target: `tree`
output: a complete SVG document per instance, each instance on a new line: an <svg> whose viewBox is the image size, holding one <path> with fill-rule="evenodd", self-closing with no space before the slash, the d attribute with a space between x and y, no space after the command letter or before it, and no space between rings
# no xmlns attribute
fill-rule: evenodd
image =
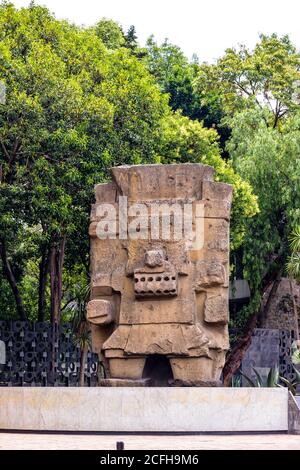
<svg viewBox="0 0 300 470"><path fill-rule="evenodd" d="M216 181L222 181L233 185L233 199L231 229L231 250L236 250L242 245L246 234L247 221L253 217L258 211L257 199L253 192L251 187L233 168L230 162L225 162L221 156L221 150L219 144L219 138L216 130L205 128L202 123L188 119L178 112L169 116L163 121L162 128L162 133L164 141L161 151L161 157L160 161L163 163L175 163L198 162L210 165L214 167L216 173L215 177Z"/></svg>
<svg viewBox="0 0 300 470"><path fill-rule="evenodd" d="M135 51L138 47L137 35L136 33L135 26L133 25L131 25L125 35L125 47L131 50L131 51Z"/></svg>
<svg viewBox="0 0 300 470"><path fill-rule="evenodd" d="M96 28L79 28L64 21L58 21L46 9L33 4L28 8L17 10L11 3L2 3L0 7L0 79L6 86L6 102L0 105L0 163L1 167L0 202L0 228L2 277L0 283L5 289L5 295L0 301L7 298L8 288L13 293L15 308L11 315L41 321L50 318L54 325L69 317L67 306L74 297L77 288L88 283L88 255L89 249L88 230L90 206L93 196L93 184L107 180L109 166L124 164L195 161L210 164L216 168L217 179L233 183L235 192L233 211L232 247L240 246L245 235L245 220L257 212L256 200L248 183L238 176L231 165L222 160L216 131L207 129L198 121L192 121L178 112L174 113L168 104L168 96L162 92L153 74L150 74L138 48L128 46L136 41L134 29L127 37L127 46L108 49L100 38ZM103 41L106 23L100 27Z"/></svg>
<svg viewBox="0 0 300 470"><path fill-rule="evenodd" d="M81 240L86 237L86 258L88 253L87 226L93 183L105 180L108 167L113 163L134 163L153 160L160 140L160 119L168 109L167 103L143 65L125 49L109 53L93 29L85 30L56 20L47 9L32 5L26 9L16 10L12 4L3 3L0 8L0 80L6 84L6 103L0 105L1 212L0 218L2 267L5 277L13 292L20 318L25 319L27 307L22 300L20 285L24 285L24 276L32 275L28 271L29 262L39 277L38 318L45 319L47 285L50 277L50 309L53 322L60 322L60 309L63 292L63 266L66 256L71 267L68 244L73 252L73 265L77 266L78 246L82 246ZM24 236L34 247L35 262L25 251L20 261L18 253L23 245Z"/></svg>
<svg viewBox="0 0 300 470"><path fill-rule="evenodd" d="M230 356L225 369L228 384L231 376L238 367L249 342L253 328L260 324L261 318L276 292L276 287L280 277L284 271L284 265L289 251L288 236L300 222L300 188L299 183L300 179L299 154L300 148L299 115L291 113L291 116L282 120L280 126L275 127L267 125L271 110L254 107L239 113L231 120L232 134L227 146L230 155L235 169L242 178L249 182L254 192L258 196L259 212L256 216L246 221L246 228L243 246L243 267L244 277L249 281L251 292L251 303L239 313L238 325L244 328L244 334ZM269 301L265 298L267 290L269 294ZM263 309L263 298L266 302Z"/></svg>
<svg viewBox="0 0 300 470"><path fill-rule="evenodd" d="M112 50L117 49L123 46L125 42L125 38L124 33L121 27L115 21L104 18L98 22L95 27L96 34L107 48Z"/></svg>
<svg viewBox="0 0 300 470"><path fill-rule="evenodd" d="M169 95L169 104L174 111L181 110L182 114L194 120L203 121L204 125L208 128L214 127L218 132L220 136L220 144L224 153L225 143L229 135L227 127L220 125L224 114L222 110L221 103L217 100L213 101L211 92L210 99L206 102L194 86L194 83L198 76L200 68L198 58L194 57L190 63L180 48L170 43L167 39L160 45L156 43L152 35L146 42L147 54L145 57L145 62L150 72L155 78L161 90Z"/></svg>
<svg viewBox="0 0 300 470"><path fill-rule="evenodd" d="M210 104L213 96L213 102L217 102L219 107L225 110L228 115L232 116L243 110L255 107L262 109L266 107L270 110L266 124L275 128L286 114L297 109L300 87L299 76L300 66L300 57L287 35L280 38L274 33L270 36L260 35L260 41L255 47L253 51L248 50L245 46L241 46L237 49L233 48L227 49L225 55L219 59L215 65L203 64L200 68L198 76L195 82L195 89L202 95L203 103Z"/></svg>

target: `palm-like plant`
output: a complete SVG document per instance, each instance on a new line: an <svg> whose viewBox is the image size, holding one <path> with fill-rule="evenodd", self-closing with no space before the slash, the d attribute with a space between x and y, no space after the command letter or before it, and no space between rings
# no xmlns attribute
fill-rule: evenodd
<svg viewBox="0 0 300 470"><path fill-rule="evenodd" d="M300 225L293 230L293 231L289 238L290 244L291 254L288 260L287 265L287 270L290 280L291 293L292 297L294 313L295 321L295 330L297 343L299 343L299 331L298 320L299 322L298 313L298 309L296 304L292 279L296 279L296 282L300 283Z"/></svg>

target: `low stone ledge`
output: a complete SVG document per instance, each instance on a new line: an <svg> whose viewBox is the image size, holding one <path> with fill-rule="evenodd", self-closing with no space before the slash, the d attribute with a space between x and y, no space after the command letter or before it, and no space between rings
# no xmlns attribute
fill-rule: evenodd
<svg viewBox="0 0 300 470"><path fill-rule="evenodd" d="M241 388L157 387L113 387L77 388L13 388L5 387L0 390L0 430L58 431L131 432L263 432L288 432L288 393L286 389L256 388Z"/></svg>
<svg viewBox="0 0 300 470"><path fill-rule="evenodd" d="M289 433L291 434L295 434L300 435L300 406L299 397L295 398L291 393L289 393L288 404L289 411L288 412L288 419Z"/></svg>

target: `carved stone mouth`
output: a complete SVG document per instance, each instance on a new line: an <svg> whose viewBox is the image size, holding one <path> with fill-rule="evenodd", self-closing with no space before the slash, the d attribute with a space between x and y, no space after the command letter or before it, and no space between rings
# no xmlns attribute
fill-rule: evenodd
<svg viewBox="0 0 300 470"><path fill-rule="evenodd" d="M177 290L178 280L177 275L173 272L153 272L149 273L141 272L135 272L134 277L134 286L135 296L138 298L142 297L161 296L177 296Z"/></svg>

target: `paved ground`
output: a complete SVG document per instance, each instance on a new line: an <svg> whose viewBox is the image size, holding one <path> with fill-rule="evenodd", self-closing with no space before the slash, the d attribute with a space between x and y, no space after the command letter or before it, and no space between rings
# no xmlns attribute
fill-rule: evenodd
<svg viewBox="0 0 300 470"><path fill-rule="evenodd" d="M96 435L60 434L0 433L0 450L8 450L12 449L17 450L43 450L47 449L52 450L71 450L75 449L82 450L110 450L115 449L116 441L123 441L125 444L125 450L168 450L172 449L181 450L217 450L224 450L228 449L239 450L269 449L282 450L300 450L300 436L295 436L282 434L260 435L194 435L174 436L158 435Z"/></svg>

